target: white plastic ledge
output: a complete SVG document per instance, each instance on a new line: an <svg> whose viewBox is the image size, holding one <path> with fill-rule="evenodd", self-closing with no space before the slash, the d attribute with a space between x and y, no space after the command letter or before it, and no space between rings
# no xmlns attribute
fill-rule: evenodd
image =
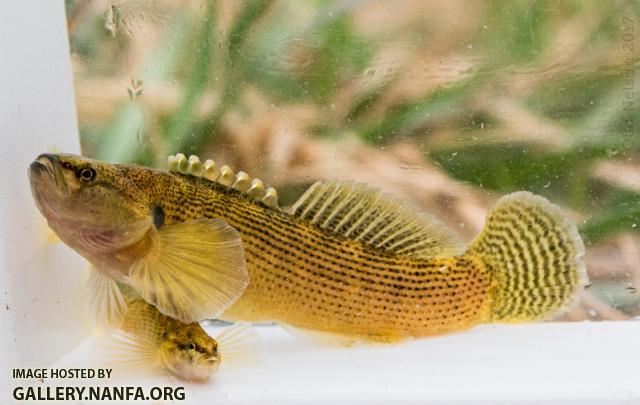
<svg viewBox="0 0 640 405"><path fill-rule="evenodd" d="M393 346L375 345L345 348L322 345L293 336L276 326L256 327L261 339L259 354L253 364L239 364L228 367L223 364L213 379L204 384L188 384L170 377L141 375L138 381L117 377L108 384L152 386L172 385L185 387L187 402L204 404L271 403L311 404L392 403L431 403L437 402L474 403L483 400L493 403L511 403L525 401L556 403L561 400L565 403L582 402L640 404L640 372L638 366L640 354L640 321L620 322L544 323L521 325L484 325L463 333L416 340ZM71 367L80 366L96 356L95 341L89 341L52 367ZM219 331L216 327L208 330L214 337Z"/></svg>
<svg viewBox="0 0 640 405"><path fill-rule="evenodd" d="M259 327L263 347L257 363L233 368L224 367L208 384L191 385L166 377L143 376L109 381L112 385L181 385L186 387L187 403L399 403L424 403L429 400L475 403L481 399L506 403L529 400L569 401L594 400L599 403L640 403L640 322L551 323L509 326L487 325L464 333L420 340L396 346L374 346L345 349L314 345L293 337L276 327ZM86 264L63 245L45 245L44 223L32 203L25 174L28 164L36 155L52 147L71 152L79 150L63 2L34 2L9 0L0 16L0 150L1 205L3 214L0 218L0 283L3 299L0 311L0 331L3 343L0 352L0 404L9 402L11 386L22 383L9 380L10 367L56 367L73 366L89 363L96 353L88 336L81 308L82 285L80 278ZM96 384L93 379L82 384Z"/></svg>

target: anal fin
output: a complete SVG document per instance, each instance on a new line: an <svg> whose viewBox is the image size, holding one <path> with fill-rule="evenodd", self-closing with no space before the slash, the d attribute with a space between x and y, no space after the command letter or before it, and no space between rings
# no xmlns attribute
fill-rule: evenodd
<svg viewBox="0 0 640 405"><path fill-rule="evenodd" d="M374 333L367 331L359 331L353 334L341 333L295 327L288 324L278 323L281 327L292 335L296 336L313 343L327 346L342 347L350 347L363 345L380 344L388 344L397 343L405 340L406 336L402 336L390 328L387 330L379 330Z"/></svg>

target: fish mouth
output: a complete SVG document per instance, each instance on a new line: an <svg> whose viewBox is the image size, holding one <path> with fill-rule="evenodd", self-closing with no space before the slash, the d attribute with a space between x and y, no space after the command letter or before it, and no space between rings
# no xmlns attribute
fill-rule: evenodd
<svg viewBox="0 0 640 405"><path fill-rule="evenodd" d="M54 175L53 167L50 160L39 157L31 163L29 173L32 177L34 173L35 174L40 174L44 172L51 176L55 176Z"/></svg>
<svg viewBox="0 0 640 405"><path fill-rule="evenodd" d="M64 180L64 175L62 167L58 158L55 154L40 154L31 164L29 168L29 178L31 183L34 184L37 182L53 182L59 193L64 194L68 190L66 182Z"/></svg>
<svg viewBox="0 0 640 405"><path fill-rule="evenodd" d="M212 367L207 363L206 365L202 363L196 363L194 364L185 364L169 366L168 368L171 373L180 378L187 381L198 383L203 382L209 378L214 371Z"/></svg>
<svg viewBox="0 0 640 405"><path fill-rule="evenodd" d="M68 196L69 190L65 178L62 167L56 155L52 154L41 154L29 165L28 176L32 193L37 206L42 213L48 220L52 220L57 222L61 219L60 214L56 208Z"/></svg>

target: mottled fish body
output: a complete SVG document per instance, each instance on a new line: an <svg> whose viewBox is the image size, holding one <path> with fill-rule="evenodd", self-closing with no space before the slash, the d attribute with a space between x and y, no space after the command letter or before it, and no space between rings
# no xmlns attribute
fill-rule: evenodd
<svg viewBox="0 0 640 405"><path fill-rule="evenodd" d="M514 193L501 199L489 214L483 231L466 249L446 227L434 219L365 185L333 181L315 183L289 211L278 208L276 192L241 172L236 175L231 169L180 155L170 158L170 171L160 171L133 165L113 165L69 155L47 155L46 160L68 162L74 172L90 166L110 184L102 202L92 209L107 215L112 204L139 204L149 226L142 233L137 226L130 226L139 240L127 239L127 244L113 243L110 255L130 264L118 270L124 279L160 311L174 317L214 298L216 291L198 287L198 277L204 277L204 285L215 284L216 276L233 277L229 272L220 270L235 252L242 257L242 265L232 261L235 272L246 272L248 283L239 294L228 294L225 303L212 306L224 320L275 321L292 327L355 339L386 342L463 330L485 322L521 322L548 318L566 310L587 280L581 257L585 250L576 229L556 206L527 192ZM204 237L213 220L218 230L214 245L231 240L227 255L211 269L201 260L213 260L208 256L196 253L196 266L188 282L180 281L180 269L166 270L169 261L200 250L199 239ZM40 208L52 224L57 218L47 214L51 207ZM185 290L203 296L192 302ZM85 247L72 246L91 260ZM162 277L155 276L154 266L163 268ZM117 220L117 228L127 227L127 220ZM156 234L169 234L157 242ZM198 311L200 317L213 311ZM34 187L36 198L43 193ZM118 267L103 262L102 267ZM232 242L240 239L241 248Z"/></svg>

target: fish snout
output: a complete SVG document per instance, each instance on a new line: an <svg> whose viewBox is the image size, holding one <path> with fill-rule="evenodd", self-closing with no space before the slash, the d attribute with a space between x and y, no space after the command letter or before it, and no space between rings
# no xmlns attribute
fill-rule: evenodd
<svg viewBox="0 0 640 405"><path fill-rule="evenodd" d="M57 162L57 156L50 154L41 154L31 163L30 168L30 173L39 173L45 171L49 173L50 175L54 175L54 170L53 161Z"/></svg>
<svg viewBox="0 0 640 405"><path fill-rule="evenodd" d="M59 193L66 193L68 189L64 176L63 169L59 159L55 154L46 153L38 156L29 166L28 175L33 188L34 187L39 188L47 185L55 187Z"/></svg>

